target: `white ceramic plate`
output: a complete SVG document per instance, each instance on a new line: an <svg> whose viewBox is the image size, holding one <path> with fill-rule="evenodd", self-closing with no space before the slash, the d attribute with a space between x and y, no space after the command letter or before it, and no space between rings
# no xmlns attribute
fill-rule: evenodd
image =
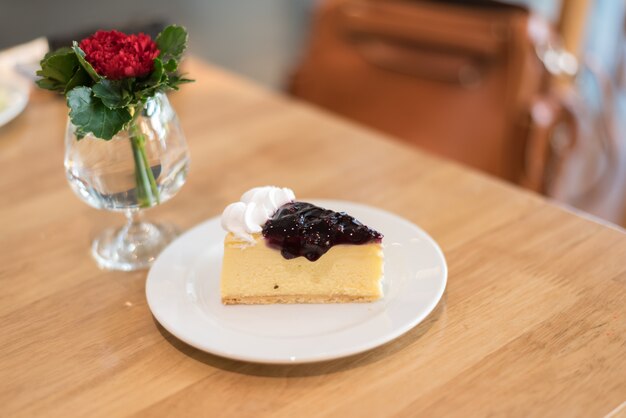
<svg viewBox="0 0 626 418"><path fill-rule="evenodd" d="M28 89L23 88L19 85L0 83L0 127L8 123L22 112L28 102Z"/></svg>
<svg viewBox="0 0 626 418"><path fill-rule="evenodd" d="M447 266L441 250L431 237L414 224L388 212L363 205L343 201L311 200L315 204L335 210L345 211L383 234L385 264L384 299L373 303L293 305L222 305L219 285L224 234L218 218L213 218L193 228L181 236L162 252L149 272L146 285L146 293L149 306L156 319L173 335L198 349L228 358L261 363L301 363L335 359L372 349L398 337L417 325L435 308L445 289L447 277Z"/></svg>

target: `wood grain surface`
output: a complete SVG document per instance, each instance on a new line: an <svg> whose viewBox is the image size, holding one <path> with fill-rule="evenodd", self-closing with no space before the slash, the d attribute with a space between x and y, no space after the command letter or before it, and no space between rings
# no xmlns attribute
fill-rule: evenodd
<svg viewBox="0 0 626 418"><path fill-rule="evenodd" d="M626 395L626 233L553 205L542 198L454 164L424 154L380 134L359 127L308 106L273 94L192 58L187 64L189 74L199 81L171 96L191 147L192 165L188 180L178 196L147 214L150 218L174 222L186 229L216 214L248 188L273 183L293 188L300 197L336 198L362 202L394 212L422 226L440 243L449 263L449 282L444 298L427 320L399 339L367 353L323 363L288 366L255 365L220 358L189 347L165 331L152 317L144 296L145 271L126 273L99 270L89 255L90 239L106 226L122 223L122 216L92 209L75 197L63 177L63 137L66 109L61 99L45 92L35 92L25 113L0 131L0 416L230 416L283 417L320 416L344 417L387 416L599 416L624 414Z"/></svg>

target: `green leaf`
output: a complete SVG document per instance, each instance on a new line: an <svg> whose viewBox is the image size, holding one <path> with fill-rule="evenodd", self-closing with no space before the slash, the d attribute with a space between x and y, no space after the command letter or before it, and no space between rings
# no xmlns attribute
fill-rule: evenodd
<svg viewBox="0 0 626 418"><path fill-rule="evenodd" d="M80 64L86 71L93 80L97 82L103 77L100 77L92 66L85 58L85 52L81 49L76 41L74 41L72 48Z"/></svg>
<svg viewBox="0 0 626 418"><path fill-rule="evenodd" d="M148 80L150 84L157 84L161 82L163 77L164 71L164 67L162 62L159 58L155 58L153 62L154 66L153 71L150 75L149 80Z"/></svg>
<svg viewBox="0 0 626 418"><path fill-rule="evenodd" d="M87 85L91 84L91 79L87 72L80 66L78 66L75 73L65 86L64 93L66 93L73 89L74 87Z"/></svg>
<svg viewBox="0 0 626 418"><path fill-rule="evenodd" d="M79 86L68 92L66 96L68 106L70 109L70 118L72 122L77 128L78 137L87 133L91 133L98 138L108 140L112 138L130 121L132 117L130 113L126 108L110 109L104 105L102 101L98 98L93 96L91 88L83 86Z"/></svg>
<svg viewBox="0 0 626 418"><path fill-rule="evenodd" d="M114 81L106 79L102 79L97 83L92 86L93 95L101 100L104 105L111 109L126 107L130 102L131 97L124 89L121 82Z"/></svg>
<svg viewBox="0 0 626 418"><path fill-rule="evenodd" d="M167 75L164 71L162 61L157 57L154 61L154 67L152 72L148 78L136 84L135 96L138 101L145 101L148 97L152 97L158 91L163 89L167 80Z"/></svg>
<svg viewBox="0 0 626 418"><path fill-rule="evenodd" d="M47 52L42 60L43 61L53 56L58 55L64 55L68 53L72 53L73 51L71 47L61 47L57 49L52 51Z"/></svg>
<svg viewBox="0 0 626 418"><path fill-rule="evenodd" d="M180 60L181 57L186 47L188 36L186 29L183 27L175 25L170 25L163 30L156 38L156 43L160 51L159 57L166 62L171 59Z"/></svg>
<svg viewBox="0 0 626 418"><path fill-rule="evenodd" d="M128 78L124 78L120 80L119 81L126 94L130 96L132 95L131 93L135 91L136 78L130 77Z"/></svg>
<svg viewBox="0 0 626 418"><path fill-rule="evenodd" d="M77 138L77 140L80 140L84 138L87 134L87 133L82 131L79 127L75 127L74 133Z"/></svg>
<svg viewBox="0 0 626 418"><path fill-rule="evenodd" d="M64 91L66 84L72 79L79 64L75 54L70 48L61 48L46 55L41 61L41 69L37 71L37 75L43 77L37 83L41 88L52 90Z"/></svg>
<svg viewBox="0 0 626 418"><path fill-rule="evenodd" d="M64 85L55 80L47 78L42 78L38 80L36 80L36 83L40 88L54 91L64 91Z"/></svg>
<svg viewBox="0 0 626 418"><path fill-rule="evenodd" d="M176 90L178 90L178 86L182 84L191 83L195 81L195 80L185 78L180 75L171 75L168 80L167 87Z"/></svg>
<svg viewBox="0 0 626 418"><path fill-rule="evenodd" d="M175 72L178 68L178 62L174 59L169 59L163 66L164 70L169 73L171 73Z"/></svg>

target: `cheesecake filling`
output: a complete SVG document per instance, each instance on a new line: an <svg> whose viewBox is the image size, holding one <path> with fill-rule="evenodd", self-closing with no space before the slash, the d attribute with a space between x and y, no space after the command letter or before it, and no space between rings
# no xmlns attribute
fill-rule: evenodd
<svg viewBox="0 0 626 418"><path fill-rule="evenodd" d="M373 243L382 243L383 234L368 227L344 212L336 212L305 202L288 202L277 209L273 216L267 220L262 229L262 233L268 245L279 250L285 259L292 259L298 257L303 257L310 261L316 261L334 246L342 244L359 245Z"/></svg>

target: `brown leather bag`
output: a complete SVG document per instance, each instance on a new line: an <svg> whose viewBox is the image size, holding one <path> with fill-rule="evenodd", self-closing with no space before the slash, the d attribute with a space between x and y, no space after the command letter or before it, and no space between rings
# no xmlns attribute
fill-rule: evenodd
<svg viewBox="0 0 626 418"><path fill-rule="evenodd" d="M552 100L545 97L549 75L539 59L527 32L528 12L522 8L490 1L443 2L388 0L327 0L322 2L314 20L308 50L292 80L290 90L294 95L391 134L438 154L452 158L501 177L541 191L544 187L544 170L548 154L547 136L536 132L547 132L567 114L556 108L547 126L544 120L536 121L531 111L534 104Z"/></svg>

